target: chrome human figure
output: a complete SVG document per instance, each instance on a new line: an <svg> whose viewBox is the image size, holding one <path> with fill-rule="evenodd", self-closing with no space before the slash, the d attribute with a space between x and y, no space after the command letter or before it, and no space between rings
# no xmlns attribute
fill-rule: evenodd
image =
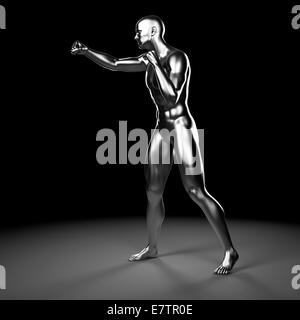
<svg viewBox="0 0 300 320"><path fill-rule="evenodd" d="M199 145L199 138L195 122L190 113L187 102L188 102L189 85L191 70L189 59L185 53L167 44L164 39L165 26L158 16L147 16L137 21L135 38L139 48L147 52L137 57L118 59L106 53L93 51L77 40L73 45L70 53L84 55L102 67L113 71L136 72L145 72L146 84L157 110L157 125L148 147L147 155L148 161L145 165L146 189L148 201L147 214L148 245L139 252L130 256L129 261L138 261L148 258L158 257L158 239L165 214L163 198L164 188L174 160L178 163L183 186L193 201L201 208L220 240L224 248L224 257L222 263L215 269L214 273L224 275L230 273L239 256L232 243L228 229L225 221L224 212L221 206L207 191L205 187L205 180ZM200 172L193 174L186 174L188 169L192 168L194 163L193 152L193 146L201 163ZM175 132L175 139L170 139L159 131L165 129ZM164 159L171 159L168 164ZM160 161L153 161L159 157Z"/></svg>

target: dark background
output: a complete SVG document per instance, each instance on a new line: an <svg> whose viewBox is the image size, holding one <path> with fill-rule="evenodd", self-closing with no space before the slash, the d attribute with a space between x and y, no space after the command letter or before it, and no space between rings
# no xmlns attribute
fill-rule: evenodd
<svg viewBox="0 0 300 320"><path fill-rule="evenodd" d="M146 2L110 3L97 2L76 4L72 2L39 4L5 4L7 11L7 30L1 30L1 96L5 102L3 110L2 144L5 148L3 170L6 174L4 200L8 202L2 220L2 227L61 220L136 216L144 217L146 206L145 184L142 166L123 165L101 166L94 162L95 152L100 144L94 142L96 133L103 128L118 129L119 120L128 120L128 129L143 128L149 132L155 125L155 110L145 86L143 73L117 73L102 69L84 57L70 55L70 49L73 42L78 39L93 49L109 53L117 57L135 56L141 54L134 40L134 26L138 19L147 14L158 14L166 24L166 42L188 53L192 69L189 105L198 127L205 129L205 166L207 189L223 206L229 218L269 220L300 223L297 209L290 210L285 203L291 204L293 188L280 181L283 176L295 177L284 162L291 164L296 134L295 112L290 107L296 105L299 77L294 78L299 54L296 45L300 32L290 29L291 6L283 7L278 11L274 3L265 6L248 3L214 2L195 4L184 1L184 5L166 1L161 5ZM184 191L179 178L178 169L173 167L165 192L166 216L203 216ZM290 198L284 195L284 191L288 191Z"/></svg>

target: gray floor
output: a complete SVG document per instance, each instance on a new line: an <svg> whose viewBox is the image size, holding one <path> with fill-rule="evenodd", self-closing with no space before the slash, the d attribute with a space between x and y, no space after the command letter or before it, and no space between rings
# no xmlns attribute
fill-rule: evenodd
<svg viewBox="0 0 300 320"><path fill-rule="evenodd" d="M212 271L222 259L222 250L216 237L205 219L182 219L168 218L164 223L160 239L160 258L134 263L127 262L128 255L142 248L146 240L144 219L129 219L119 220L98 220L87 222L77 222L25 229L21 231L0 233L0 264L5 266L7 274L7 290L0 290L0 299L136 299L189 299L193 300L204 299L300 299L300 291L291 288L291 269L293 265L300 264L300 226L284 225L251 221L229 221L229 226L236 246L240 253L240 259L233 274L226 277L213 275Z"/></svg>

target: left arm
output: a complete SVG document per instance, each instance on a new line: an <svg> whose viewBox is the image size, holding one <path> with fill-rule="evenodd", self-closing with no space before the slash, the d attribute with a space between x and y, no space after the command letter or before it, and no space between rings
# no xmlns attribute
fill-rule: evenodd
<svg viewBox="0 0 300 320"><path fill-rule="evenodd" d="M170 73L169 78L163 69L160 64L151 52L152 57L148 57L149 53L148 52L147 56L152 65L154 66L161 91L166 100L172 104L176 104L181 94L181 91L186 81L186 73L188 66L188 62L187 58L184 53L180 52L175 52L177 53L172 54L169 59Z"/></svg>

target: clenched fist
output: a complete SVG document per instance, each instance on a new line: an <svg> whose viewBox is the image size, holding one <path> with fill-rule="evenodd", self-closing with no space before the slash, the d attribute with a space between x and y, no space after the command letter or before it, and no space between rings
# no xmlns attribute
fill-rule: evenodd
<svg viewBox="0 0 300 320"><path fill-rule="evenodd" d="M146 57L150 63L154 66L159 64L159 61L156 55L153 51L150 51L146 53Z"/></svg>
<svg viewBox="0 0 300 320"><path fill-rule="evenodd" d="M78 54L85 54L88 49L89 48L80 42L79 41L75 41L72 46L71 50L71 54L75 55Z"/></svg>

